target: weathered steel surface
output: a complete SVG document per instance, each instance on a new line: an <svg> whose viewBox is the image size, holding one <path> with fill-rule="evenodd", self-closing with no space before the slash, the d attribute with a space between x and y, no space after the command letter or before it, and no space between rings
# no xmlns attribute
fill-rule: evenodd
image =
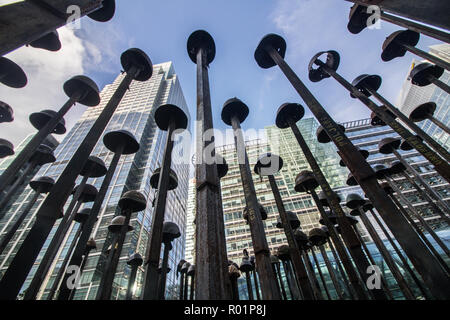
<svg viewBox="0 0 450 320"><path fill-rule="evenodd" d="M211 149L214 160L215 151L214 140L204 141L204 132L213 128L212 110L208 74L208 56L201 47L196 54L197 70L197 100L196 157L197 161L195 174L196 180L196 214L195 251L196 267L195 276L196 300L226 300L231 298L231 285L228 274L228 263L225 238L225 229L222 205L220 184L216 163L205 163L204 152Z"/></svg>
<svg viewBox="0 0 450 320"><path fill-rule="evenodd" d="M450 22L448 18L448 12L450 12L450 4L448 1L436 0L429 0L425 1L421 0L345 0L347 1L364 5L378 5L382 10L396 14L412 20L420 21L427 24L450 30Z"/></svg>
<svg viewBox="0 0 450 320"><path fill-rule="evenodd" d="M373 171L363 157L345 134L343 134L334 121L280 55L274 47L266 47L266 50L274 61L281 69L296 90L306 103L319 122L325 129L338 148L340 155L363 189L380 213L383 219L392 231L399 242L418 271L423 277L425 281L436 296L442 299L447 299L450 294L447 289L450 284L450 280L444 271L439 265L436 260L428 251L417 235L405 219L399 214L391 214L399 211L396 207L379 186Z"/></svg>

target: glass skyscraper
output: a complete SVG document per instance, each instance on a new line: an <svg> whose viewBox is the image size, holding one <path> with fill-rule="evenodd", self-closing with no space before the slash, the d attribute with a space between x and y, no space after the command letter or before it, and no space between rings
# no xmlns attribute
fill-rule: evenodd
<svg viewBox="0 0 450 320"><path fill-rule="evenodd" d="M133 214L130 223L135 229L127 234L117 270L111 299L124 299L127 287L130 270L126 263L128 256L137 251L145 258L146 247L151 226L153 208L152 203L155 197L155 190L150 187L150 178L154 170L161 165L167 134L156 126L153 115L154 109L159 105L169 103L177 105L185 111L189 119L189 113L180 84L171 62L160 64L154 65L153 76L146 82L133 82L120 104L104 133L121 129L129 130L140 143L140 150L135 154L122 156L109 188L92 235L97 243L97 251L92 251L81 278L81 286L76 292L74 299L94 299L100 279L102 262L106 258L104 253L111 241L107 228L114 216L118 214L117 204L122 194L129 190L139 190L147 199L147 207L144 211ZM168 192L165 220L173 222L179 226L182 236L174 241L169 258L169 266L171 270L167 278L167 298L170 299L176 291L176 265L184 256L186 215L188 192L189 164L175 164L171 165L178 177L178 186L175 190ZM87 110L66 136L55 152L57 162L43 167L38 174L52 177L56 180L125 75L121 73L112 84L105 86L101 93L102 103L98 106ZM4 272L32 224L36 210L40 202L39 200L1 257L0 271ZM44 299L53 282L78 226L74 223L69 230L41 290L38 298ZM108 167L113 155L100 140L91 154L104 160ZM26 289L56 229L56 225L44 246L22 289ZM134 300L140 297L144 269L140 266L137 276L137 282L133 294ZM26 202L32 192L28 186L22 193L21 201ZM100 188L103 178L89 179L88 183ZM89 208L93 203L88 203L83 206Z"/></svg>

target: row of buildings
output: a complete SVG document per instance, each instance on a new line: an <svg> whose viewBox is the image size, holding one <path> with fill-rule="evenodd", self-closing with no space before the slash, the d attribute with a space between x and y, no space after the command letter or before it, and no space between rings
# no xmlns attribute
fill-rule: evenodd
<svg viewBox="0 0 450 320"><path fill-rule="evenodd" d="M81 279L81 288L76 291L75 299L94 299L99 282L101 269L110 241L107 228L117 211L117 203L123 193L129 190L139 190L148 198L148 204L146 209L133 215L131 222L135 230L128 233L117 270L113 294L113 299L124 299L127 287L130 270L126 263L127 257L135 251L144 255L151 223L155 192L150 185L150 178L154 170L160 166L166 134L158 129L153 119L152 112L158 105L166 103L176 104L189 113L178 79L171 62L154 65L153 77L148 82L133 82L105 131L125 129L133 133L141 146L138 153L122 157L107 194L93 233L98 249L92 252ZM264 129L265 138L247 141L247 151L252 165L261 154L276 150L284 161L284 166L276 178L286 209L295 212L300 220L302 230L306 232L319 225L319 213L311 197L294 191L295 176L301 171L308 169L308 165L291 131L269 126ZM180 228L182 236L174 241L169 257L170 272L167 279L167 299L176 299L178 290L178 278L176 267L181 258L194 263L195 217L195 182L191 165L185 164L174 164L172 168L178 175L179 185L175 190L169 192L165 220L175 222ZM249 229L242 216L245 202L234 145L224 145L217 148L217 152L224 156L229 165L229 172L221 181L228 257L239 264L243 249L253 250ZM57 178L124 76L120 74L114 82L103 89L101 94L102 102L98 107L88 109L55 149L56 162L43 166L35 175ZM304 118L297 124L331 185L344 198L349 193L363 193L358 187L346 186L348 171L339 165L339 157L333 144L318 144L315 134L318 124L314 118ZM393 156L379 154L377 148L378 140L398 135L387 126L372 127L369 118L345 123L346 133L355 145L371 152L368 160L370 164L393 161ZM439 106L435 116L447 125L450 124L449 108L450 100L447 94L435 86L421 88L410 85L410 80L406 79L397 105L406 113L413 107L423 102L434 101ZM278 214L268 180L253 175L258 199L268 213L268 219L264 221L267 240L272 251L286 242L283 231L275 227ZM402 154L446 201L450 200L449 184L439 176L422 156L413 150ZM435 230L444 230L448 228L406 180L398 179L397 183L408 198ZM41 198L37 202L20 228L0 257L0 276L4 273L33 223ZM0 236L4 235L34 193L26 181L16 198L12 199L6 216L0 223ZM75 223L67 234L37 298L45 299L78 227ZM419 125L444 146L450 150L450 136L427 120ZM113 155L100 140L92 154L103 159L108 166ZM56 224L41 252L22 289L26 289L58 225ZM139 268L133 298L139 299L143 278L143 269ZM432 47L431 52L449 57L450 50L449 45ZM103 178L88 180L89 183L99 188ZM440 80L449 84L450 77L447 71ZM4 170L11 159L5 159L0 165L0 170ZM370 242L370 237L365 233L364 227L360 227L365 240Z"/></svg>

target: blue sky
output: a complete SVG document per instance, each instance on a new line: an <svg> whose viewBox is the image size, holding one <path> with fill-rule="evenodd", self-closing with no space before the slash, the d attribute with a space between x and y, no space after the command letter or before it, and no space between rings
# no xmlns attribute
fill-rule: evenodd
<svg viewBox="0 0 450 320"><path fill-rule="evenodd" d="M20 64L28 74L29 84L23 89L0 88L0 99L10 104L15 109L16 119L13 124L1 124L1 136L16 144L34 129L28 123L27 114L46 108L57 109L65 100L61 85L71 76L82 73L92 77L101 88L112 81L120 70L119 54L130 47L138 47L145 51L155 64L171 60L179 77L193 120L195 118L196 96L195 66L189 59L186 50L186 42L189 35L197 29L207 30L214 38L216 45L216 57L210 66L210 79L215 128L226 129L220 118L221 107L228 98L236 96L245 102L250 108L250 114L242 127L259 129L274 123L275 113L280 104L287 102L303 102L277 67L267 70L259 68L253 58L254 51L261 38L268 33L277 33L283 36L287 43L286 60L329 112L337 121L342 122L368 117L370 113L367 108L357 101L350 98L348 92L332 79L326 79L319 83L311 83L307 76L307 66L312 56L319 51L333 49L341 54L340 74L350 81L361 73L376 73L384 77L380 92L395 103L413 57L409 52L405 57L382 63L380 56L382 43L387 36L400 28L383 22L380 30L365 30L357 36L347 32L346 26L351 3L343 0L276 0L272 1L252 0L192 0L149 1L145 0L117 0L116 16L108 23L99 23L82 17L80 30L60 30L63 46L61 51L53 53L31 48L21 48L7 56ZM69 127L73 125L85 108L77 105L66 117ZM439 42L422 35L418 47L427 50L428 46ZM0 5L12 1L0 0Z"/></svg>

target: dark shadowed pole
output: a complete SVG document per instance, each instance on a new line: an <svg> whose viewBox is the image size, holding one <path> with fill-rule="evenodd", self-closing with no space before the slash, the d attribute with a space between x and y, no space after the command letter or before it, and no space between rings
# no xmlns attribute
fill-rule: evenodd
<svg viewBox="0 0 450 320"><path fill-rule="evenodd" d="M320 52L313 57L309 66L309 77L311 81L316 82L331 76L350 92L352 97L356 97L372 111L380 119L382 123L389 126L403 138L408 141L411 145L434 165L436 169L446 180L450 181L450 165L447 163L450 159L449 153L438 143L428 135L405 115L377 92L381 84L381 77L374 75L370 75L364 74L357 77L351 84L338 74L336 71L338 67L340 58L336 51L331 50L326 52ZM394 119L396 116L405 123L421 137L419 138L414 135L407 129ZM372 95L384 105L384 107L378 107L373 101L368 98ZM327 53L327 62L325 63L318 59L323 53ZM421 138L425 141L445 159L443 159L419 139ZM319 65L319 69L312 69L313 64ZM385 112L386 107L389 112Z"/></svg>
<svg viewBox="0 0 450 320"><path fill-rule="evenodd" d="M394 250L402 263L402 267L407 271L421 292L424 297L428 300L431 298L428 294L422 283L417 276L410 266L404 255L394 241L390 235L387 229L386 229L381 221L373 210L373 205L369 202L366 201L363 208L364 210L368 209L374 219L379 226L381 230L388 240L391 246Z"/></svg>
<svg viewBox="0 0 450 320"><path fill-rule="evenodd" d="M197 93L196 162L195 174L196 182L196 253L195 257L196 273L195 280L196 298L200 300L231 299L231 286L229 280L225 236L225 229L222 204L220 199L221 194L219 177L215 163L215 145L213 129L213 120L208 73L209 64L214 60L216 50L214 41L210 34L202 30L197 30L190 35L187 44L188 53L192 62L196 63L197 69Z"/></svg>
<svg viewBox="0 0 450 320"><path fill-rule="evenodd" d="M450 130L446 125L436 118L434 116L435 111L436 111L437 104L433 102L429 102L427 103L423 103L416 107L411 111L409 115L409 119L414 122L419 122L423 121L427 119L434 123L436 125L445 132L450 135Z"/></svg>
<svg viewBox="0 0 450 320"><path fill-rule="evenodd" d="M386 0L384 1L371 1L370 3L378 6L383 10L412 20L418 21L438 27L446 29L450 29L450 24L447 13L450 11L450 5L448 2L439 0L433 0L423 1L417 0L413 1L409 0ZM367 0L347 0L347 1L363 5L367 5L369 2Z"/></svg>
<svg viewBox="0 0 450 320"><path fill-rule="evenodd" d="M321 269L321 267L317 258L316 254L314 250L314 246L312 244L310 247L311 253L317 269L323 286L328 300L332 300L331 297L329 290L326 283L326 280Z"/></svg>
<svg viewBox="0 0 450 320"><path fill-rule="evenodd" d="M41 166L45 164L52 163L56 161L52 148L42 143L35 151L30 160L26 165L25 169L23 170L10 187L0 201L0 220L4 217L9 207L8 204L10 203L11 199L18 190L23 183L26 178L35 170L37 166Z"/></svg>
<svg viewBox="0 0 450 320"><path fill-rule="evenodd" d="M82 231L82 224L84 224L88 218L90 213L90 209L88 208L83 209L75 215L74 220L79 224L77 230L74 235L66 254L60 266L57 274L53 281L53 283L47 296L45 300L52 300L60 284L61 279L64 275L67 265L69 261L74 248Z"/></svg>
<svg viewBox="0 0 450 320"><path fill-rule="evenodd" d="M185 275L187 272L183 267L186 262L183 258L182 260L180 260L177 266L177 277L180 276L179 289L179 300L183 300L184 294L184 279Z"/></svg>
<svg viewBox="0 0 450 320"><path fill-rule="evenodd" d="M103 271L99 286L97 291L96 300L110 300L115 276L126 235L128 232L133 230L133 227L129 225L130 220L133 213L145 210L147 199L138 191L133 190L124 193L118 203L118 207L120 208L120 216L115 217L108 229L113 235L113 240L111 246L112 247L105 265Z"/></svg>
<svg viewBox="0 0 450 320"><path fill-rule="evenodd" d="M433 65L427 62L422 63L418 64L411 70L409 77L413 85L416 85L420 87L427 86L431 84L435 85L449 94L450 94L450 86L438 79L444 74L444 68L438 67L440 66Z"/></svg>
<svg viewBox="0 0 450 320"><path fill-rule="evenodd" d="M184 281L184 290L183 294L184 300L188 300L188 295L189 285L188 287L189 282L189 278L188 274L187 274L191 265L189 262L186 262L183 266L183 270L185 274Z"/></svg>
<svg viewBox="0 0 450 320"><path fill-rule="evenodd" d="M385 192L389 196L399 209L402 214L408 221L412 225L416 232L429 249L439 262L446 272L450 274L450 269L448 265L437 251L432 243L428 239L422 230L406 210L394 194L394 190L388 182L384 182L380 184Z"/></svg>
<svg viewBox="0 0 450 320"><path fill-rule="evenodd" d="M378 146L378 151L382 154L389 154L393 153L398 160L391 163L389 170L391 174L402 174L415 189L423 196L425 200L429 202L432 207L439 213L444 220L449 224L450 221L446 214L438 207L431 197L432 196L434 197L446 212L450 212L450 208L428 184L424 180L412 166L402 157L398 151L401 145L401 140L397 138L388 137L379 141ZM414 180L415 178L422 184L425 189L420 188ZM413 173L414 179L410 177L406 170L408 170Z"/></svg>
<svg viewBox="0 0 450 320"><path fill-rule="evenodd" d="M39 197L39 195L43 194L48 193L54 184L54 180L52 178L44 176L31 181L29 184L31 188L35 191L28 203L14 223L5 235L4 235L0 244L0 256L8 244L12 239L19 228L27 216Z"/></svg>
<svg viewBox="0 0 450 320"><path fill-rule="evenodd" d="M248 299L250 300L254 300L253 289L251 281L251 277L250 272L254 270L254 267L251 262L247 252L248 251L244 250L244 256L241 263L239 268L241 272L245 274L248 295Z"/></svg>
<svg viewBox="0 0 450 320"><path fill-rule="evenodd" d="M274 154L269 153L261 156L257 162L254 169L255 173L261 176L267 176L274 196L283 229L289 246L290 254L295 274L298 281L304 300L313 300L314 298L313 294L309 285L308 276L300 254L300 252L294 237L293 229L297 228L301 224L295 214L293 214L297 220L292 222L289 218L284 206L279 189L276 182L274 175L281 170L283 166L283 162L282 158Z"/></svg>
<svg viewBox="0 0 450 320"><path fill-rule="evenodd" d="M401 30L393 33L387 37L383 44L381 57L383 61L390 61L398 57L403 57L406 53L408 51L418 56L435 64L440 67L445 69L450 70L450 63L447 62L441 59L436 56L421 50L415 47L420 39L420 34L414 31L410 30Z"/></svg>
<svg viewBox="0 0 450 320"><path fill-rule="evenodd" d="M406 299L411 300L415 300L415 297L411 289L399 269L396 263L389 252L375 229L368 218L363 209L363 205L367 202L358 194L348 194L346 200L346 206L353 211L349 213L354 216L359 216L363 222L365 227L382 256L391 271L393 276Z"/></svg>
<svg viewBox="0 0 450 320"><path fill-rule="evenodd" d="M87 15L93 20L101 22L105 22L111 19L115 12L115 0L78 0L64 1L54 0L38 1L24 1L7 5L0 7L0 20L2 21L3 27L0 32L0 56L4 55L18 48L29 44L35 47L40 47L37 42L41 42L47 40L57 28L61 27L74 20ZM74 14L74 5L79 10L80 16Z"/></svg>
<svg viewBox="0 0 450 320"><path fill-rule="evenodd" d="M81 266L79 265L87 259L81 258L84 254L94 226L96 222L105 197L121 156L135 153L139 150L140 146L133 135L129 132L125 130L118 130L106 133L103 138L103 142L106 148L114 153L113 157L102 183L97 196L91 209L91 212L87 220L83 225L83 229L70 261L69 265L74 266ZM75 292L77 288L68 288L67 281L71 274L66 273L63 280L58 297L58 300L68 300Z"/></svg>
<svg viewBox="0 0 450 320"><path fill-rule="evenodd" d="M158 271L163 235L164 214L165 216L167 194L171 184L171 175L172 151L174 143L174 135L176 130L183 130L187 128L188 124L188 119L184 111L180 108L171 104L166 104L158 107L154 113L155 121L160 130L167 131L166 141L158 184L154 212L153 210L152 227L147 244L146 257L146 264L142 296L142 300L154 300L158 299L158 284L159 278Z"/></svg>
<svg viewBox="0 0 450 320"><path fill-rule="evenodd" d="M58 134L62 134L66 132L66 128L64 126L63 117L71 108L76 102L88 106L97 106L100 102L99 90L94 81L87 77L83 76L77 76L66 81L63 87L64 91L69 98L59 111L50 116L48 112L33 113L30 117L30 122L39 130L15 158L5 170L0 177L0 194L4 192L14 179L19 171L30 159L49 134L53 133Z"/></svg>
<svg viewBox="0 0 450 320"><path fill-rule="evenodd" d="M112 116L129 87L132 80L143 81L150 79L152 72L152 65L150 60L144 52L138 49L130 49L122 54L121 59L126 75L120 84L108 103L104 108L75 153L56 182L49 194L43 202L36 214L36 218L35 222L10 265L11 270L7 270L0 282L0 298L7 299L15 299L35 260L39 253L74 185L75 180L83 168L89 156Z"/></svg>
<svg viewBox="0 0 450 320"><path fill-rule="evenodd" d="M164 244L163 260L162 261L161 274L159 278L158 291L158 300L165 300L166 277L168 272L167 269L168 267L169 253L172 248L172 241L181 236L179 228L175 223L171 222L164 222L162 230L162 241Z"/></svg>
<svg viewBox="0 0 450 320"><path fill-rule="evenodd" d="M73 191L73 197L67 208L39 265L33 276L33 278L24 295L24 300L32 300L36 299L40 288L47 275L63 241L79 209L83 203L94 201L98 193L97 189L94 186L86 184L88 179L94 177L101 177L105 174L107 170L102 160L96 157L90 156L80 175L83 177L80 183Z"/></svg>
<svg viewBox="0 0 450 320"><path fill-rule="evenodd" d="M309 258L308 251L310 249L311 245L308 240L308 236L299 228L294 232L294 236L298 245L300 251L304 260L305 265L309 275L310 283L314 293L316 300L324 300L319 283L316 276L314 269Z"/></svg>
<svg viewBox="0 0 450 320"><path fill-rule="evenodd" d="M232 291L232 300L237 301L241 300L240 299L239 294L238 283L238 279L239 279L241 275L239 271L239 267L233 262L231 262L229 266L229 274L231 283Z"/></svg>
<svg viewBox="0 0 450 320"><path fill-rule="evenodd" d="M377 266L377 265L372 255L360 233L358 230L356 224L357 226L358 220L352 216L348 216L348 219L352 221L352 225L356 234L362 245L364 251L372 266ZM392 295L392 293L384 277L381 277L380 282L381 280L381 284L384 289L390 300L394 299ZM372 293L373 293L371 289L370 291Z"/></svg>
<svg viewBox="0 0 450 320"><path fill-rule="evenodd" d="M246 119L249 113L249 109L240 99L233 98L226 101L223 107L221 116L224 123L233 127L236 152L237 156L244 193L248 210L248 222L251 234L253 247L256 260L256 267L260 280L262 295L263 300L280 300L276 285L276 279L273 273L270 258L270 253L259 208L251 172L243 134L241 127L241 123Z"/></svg>
<svg viewBox="0 0 450 320"><path fill-rule="evenodd" d="M284 285L282 281L280 272L279 271L280 260L274 255L270 255L273 271L274 275L275 274L277 281L277 285L280 296L282 296L282 300L287 300L287 296L285 290Z"/></svg>
<svg viewBox="0 0 450 320"><path fill-rule="evenodd" d="M327 220L327 216L314 192L312 192L310 186L316 188L319 184L323 191L329 204L334 211L341 217L346 216L339 203L339 199L337 195L331 188L321 169L308 146L296 124L304 116L304 109L301 105L293 103L287 103L280 106L277 112L277 116L276 123L278 128L291 128L292 131L305 157L314 173L314 176L308 176L311 178L305 180L305 192L310 192L314 199L321 215L330 230L330 235L336 245L337 250L359 299L363 300L367 297L365 292L359 281L358 276L343 245L334 229L332 224ZM357 267L362 279L367 279L366 271L368 266L367 260L355 235L345 219L340 219L339 223L342 227L344 231L343 236L345 243ZM300 184L298 191L302 191L303 188ZM380 299L384 299L381 295Z"/></svg>
<svg viewBox="0 0 450 320"><path fill-rule="evenodd" d="M290 265L291 260L290 251L291 253L290 247L286 245L283 245L279 247L278 246L276 255L280 260L283 265L291 297L292 300L298 300L302 299L301 292L299 291L299 287L292 272ZM309 284L307 277L306 279L306 283ZM313 299L313 295L312 297L309 299Z"/></svg>
<svg viewBox="0 0 450 320"><path fill-rule="evenodd" d="M381 20L406 28L413 31L421 33L447 43L450 43L450 34L444 31L438 30L422 24L417 23L413 21L409 20L381 11L379 16ZM351 9L348 23L347 28L351 33L356 34L360 33L364 29L369 26L369 22L373 13L366 5L355 4ZM370 21L374 23L376 21Z"/></svg>
<svg viewBox="0 0 450 320"><path fill-rule="evenodd" d="M189 270L188 268L187 276L191 277L190 281L189 296L189 300L194 300L195 286L195 265L190 265Z"/></svg>
<svg viewBox="0 0 450 320"><path fill-rule="evenodd" d="M426 231L431 235L436 242L443 250L448 257L450 257L450 252L448 248L442 240L436 233L433 229L421 215L413 206L409 200L407 199L391 177L392 172L386 166L382 165L375 165L374 167L380 179L385 179L389 184L403 203L407 206L411 213L413 218L417 219L421 224Z"/></svg>
<svg viewBox="0 0 450 320"><path fill-rule="evenodd" d="M325 226L321 228L315 228L309 231L309 239L312 245L314 245L318 247L321 253L322 257L324 261L330 277L339 299L344 299L341 286L339 284L335 271L332 267L328 257L328 255L324 246L327 242L329 235L328 230Z"/></svg>
<svg viewBox="0 0 450 320"><path fill-rule="evenodd" d="M253 277L254 284L255 286L255 290L257 298L257 300L261 300L260 292L259 287L257 273L255 269L255 258L256 257L252 256L250 258L251 264L252 262L253 270L252 269L251 274Z"/></svg>
<svg viewBox="0 0 450 320"><path fill-rule="evenodd" d="M136 280L137 271L139 267L143 264L143 259L139 253L135 253L131 255L127 261L127 265L129 265L131 269L130 274L128 281L128 284L126 296L125 300L132 300L133 292L133 288L135 284Z"/></svg>

